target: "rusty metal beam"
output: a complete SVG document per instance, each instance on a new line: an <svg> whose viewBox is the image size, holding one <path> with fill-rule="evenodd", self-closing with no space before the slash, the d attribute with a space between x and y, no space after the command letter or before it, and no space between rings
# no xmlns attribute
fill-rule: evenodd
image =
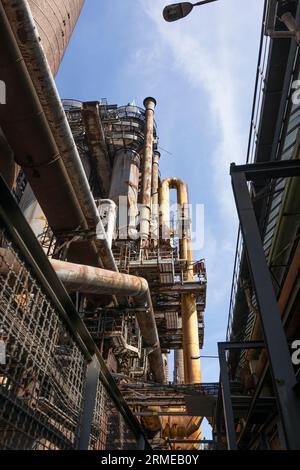
<svg viewBox="0 0 300 470"><path fill-rule="evenodd" d="M205 294L206 292L206 284L204 284L200 282L196 282L190 281L192 282L185 282L182 284L177 284L165 286L161 286L157 288L158 292L169 294L167 293L192 294L198 294L202 293Z"/></svg>

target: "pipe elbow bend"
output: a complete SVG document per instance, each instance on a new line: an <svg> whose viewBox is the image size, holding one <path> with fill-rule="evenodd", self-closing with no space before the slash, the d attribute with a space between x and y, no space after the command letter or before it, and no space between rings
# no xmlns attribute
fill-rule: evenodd
<svg viewBox="0 0 300 470"><path fill-rule="evenodd" d="M182 179L175 177L170 177L163 180L162 179L161 186L163 187L167 187L170 189L177 189L177 190L181 187L187 187L187 186L186 182Z"/></svg>
<svg viewBox="0 0 300 470"><path fill-rule="evenodd" d="M149 290L149 285L146 279L145 279L141 277L139 278L140 284L140 289L139 293L137 297L138 299L146 297L147 294Z"/></svg>

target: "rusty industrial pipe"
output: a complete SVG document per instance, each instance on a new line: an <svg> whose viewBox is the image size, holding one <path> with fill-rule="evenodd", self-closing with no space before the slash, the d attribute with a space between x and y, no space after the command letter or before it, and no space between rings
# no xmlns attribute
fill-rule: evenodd
<svg viewBox="0 0 300 470"><path fill-rule="evenodd" d="M103 239L89 243L91 254L90 259L100 257L100 266L117 271L115 262L105 236L105 232L94 201L72 136L49 68L38 40L30 10L26 1L19 2L4 2L15 30L15 36L8 21L6 13L1 3L1 45L5 45L5 50L1 50L0 69L7 84L7 104L0 107L0 118L5 135L14 152L16 159L25 171L26 175L51 228L55 232L76 230L98 225L98 230L103 233ZM33 84L27 68L30 68L37 89ZM16 40L24 52L24 58L21 53ZM25 30L25 39L19 32ZM53 138L54 133L58 141ZM41 106L41 100L45 107Z"/></svg>
<svg viewBox="0 0 300 470"><path fill-rule="evenodd" d="M173 379L174 383L179 384L184 383L184 361L183 350L181 349L176 349L174 352L174 366Z"/></svg>
<svg viewBox="0 0 300 470"><path fill-rule="evenodd" d="M156 381L160 383L165 382L163 361L151 297L149 289L148 283L144 278L110 271L99 268L60 261L52 259L51 263L57 275L69 291L78 291L87 294L108 294L134 297L135 301L137 307L145 308L146 312L137 312L136 315L140 330L148 351L148 357L151 370Z"/></svg>
<svg viewBox="0 0 300 470"><path fill-rule="evenodd" d="M152 178L153 147L154 137L154 111L156 104L156 99L149 97L144 100L145 112L145 138L144 153L142 167L141 205L140 216L140 227L141 247L147 246L150 232L151 214L151 200Z"/></svg>
<svg viewBox="0 0 300 470"><path fill-rule="evenodd" d="M159 165L160 153L156 149L153 154L152 178L152 218L151 237L153 241L154 246L158 246L159 232Z"/></svg>
<svg viewBox="0 0 300 470"><path fill-rule="evenodd" d="M170 238L170 202L169 189L176 189L177 193L177 202L181 212L181 237L179 241L180 253L180 258L186 262L186 266L184 276L185 281L194 281L193 264L192 243L189 229L186 225L185 221L189 219L189 203L187 185L183 180L176 178L169 178L162 181L160 189L161 216L162 236L165 240ZM194 357L199 357L200 353L198 330L198 317L196 305L196 297L192 294L183 294L181 298L183 341L184 367L185 383L201 383L201 375L200 362L194 359Z"/></svg>
<svg viewBox="0 0 300 470"><path fill-rule="evenodd" d="M39 201L43 209L48 206L47 216L50 224L56 230L64 228L69 230L84 226L84 217L70 182L45 116L32 84L26 65L17 45L1 2L0 4L0 68L1 78L5 81L7 88L7 97L6 104L0 106L0 116L1 126L6 138L14 153L16 160L23 168L34 191L39 197Z"/></svg>
<svg viewBox="0 0 300 470"><path fill-rule="evenodd" d="M89 227L95 227L99 220L99 216L79 154L55 84L51 70L41 44L40 40L28 2L25 0L21 0L14 2L3 0L2 2L3 6L31 79L41 105L58 149L60 156L67 171L69 178L76 193L81 209L85 216Z"/></svg>
<svg viewBox="0 0 300 470"><path fill-rule="evenodd" d="M45 48L45 53L50 64L53 75L57 72L66 48L85 0L78 0L76 5L71 5L72 0L67 0L59 4L51 5L44 2L42 5L38 5L34 0L28 0L35 22L38 26L41 42ZM18 172L18 167L15 163L13 153L11 149L7 147L1 136L0 149L0 172L10 188L14 186ZM19 6L21 2L7 2L10 8L13 4ZM59 47L53 47L54 41ZM19 33L22 34L22 28Z"/></svg>
<svg viewBox="0 0 300 470"><path fill-rule="evenodd" d="M160 344L154 313L148 282L144 278L115 272L99 268L52 259L51 258L50 262L58 277L69 292L76 291L87 294L110 295L130 296L134 298L137 307L145 311L135 313L143 339L148 350L148 357L150 368L156 382L160 383L164 383L165 379L163 359ZM11 270L19 274L21 267L20 262L16 260L14 254L5 248L0 248L0 275L6 275Z"/></svg>
<svg viewBox="0 0 300 470"><path fill-rule="evenodd" d="M86 229L87 225L76 195L68 176L41 105L34 88L24 61L17 44L1 2L0 5L0 75L7 85L7 95L6 104L0 106L0 116L1 126L9 145L14 153L15 159L22 167L43 211L47 217L49 225L54 232L74 230L79 228ZM86 255L89 260L97 260L96 250L92 247L87 247Z"/></svg>

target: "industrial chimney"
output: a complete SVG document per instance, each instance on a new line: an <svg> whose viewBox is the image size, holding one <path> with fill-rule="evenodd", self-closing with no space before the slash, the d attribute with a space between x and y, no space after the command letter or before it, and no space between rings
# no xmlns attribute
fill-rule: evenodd
<svg viewBox="0 0 300 470"><path fill-rule="evenodd" d="M57 0L54 2L27 0L32 12L33 17L36 24L43 48L53 74L55 76L58 70L68 44L85 0Z"/></svg>

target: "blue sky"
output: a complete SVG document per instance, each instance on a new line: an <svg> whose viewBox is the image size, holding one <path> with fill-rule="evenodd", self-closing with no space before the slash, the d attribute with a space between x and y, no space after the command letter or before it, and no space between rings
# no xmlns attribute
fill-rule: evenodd
<svg viewBox="0 0 300 470"><path fill-rule="evenodd" d="M215 355L217 351L217 342L225 339L237 227L237 223L229 176L230 162L245 163L262 15L263 0L223 0L197 8L187 18L175 23L165 23L161 13L168 0L87 0L57 78L58 87L62 97L83 100L93 100L107 98L109 102L122 105L135 100L141 107L145 96L154 96L157 100L156 116L160 140L162 177L177 176L186 180L189 186L191 204L205 204L205 236L203 249L195 254L195 259L206 258L208 281L207 304L205 315L205 340L202 355ZM219 381L218 361L203 358L202 363L203 382Z"/></svg>

